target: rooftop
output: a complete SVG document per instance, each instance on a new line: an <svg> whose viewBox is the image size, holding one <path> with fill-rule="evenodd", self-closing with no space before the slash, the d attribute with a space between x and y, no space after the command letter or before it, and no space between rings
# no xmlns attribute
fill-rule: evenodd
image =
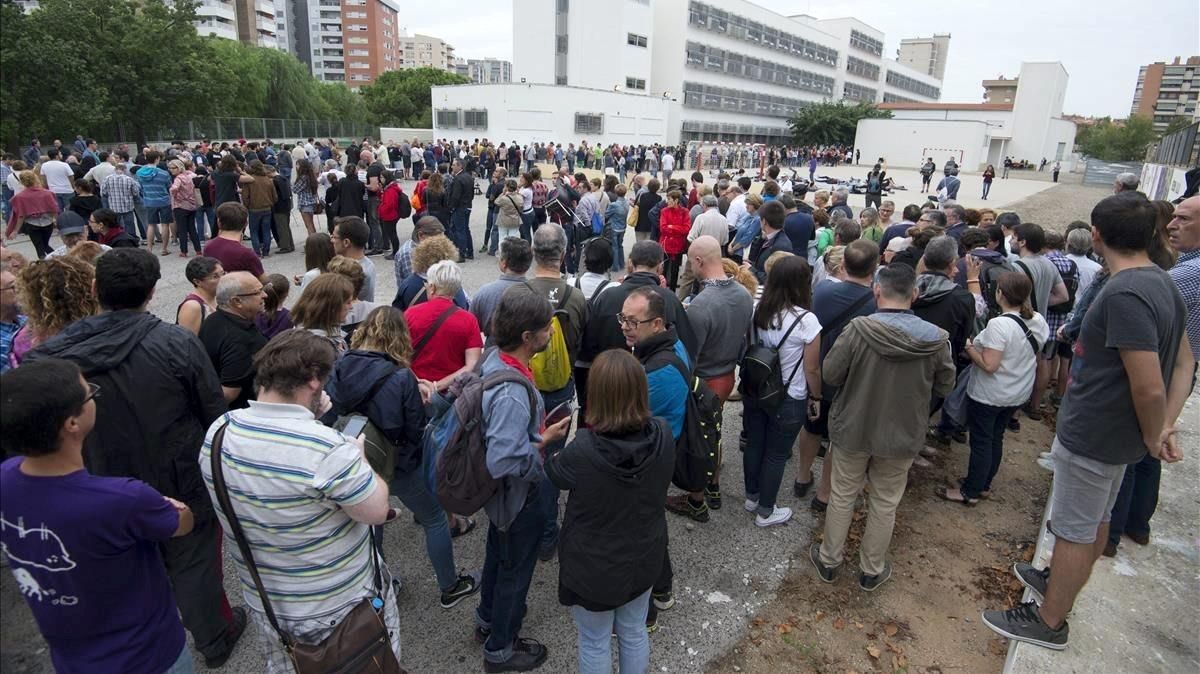
<svg viewBox="0 0 1200 674"><path fill-rule="evenodd" d="M881 103L877 105L878 108L888 110L952 110L967 111L971 110L980 111L1013 111L1013 104L983 103L939 103L899 102L893 103Z"/></svg>

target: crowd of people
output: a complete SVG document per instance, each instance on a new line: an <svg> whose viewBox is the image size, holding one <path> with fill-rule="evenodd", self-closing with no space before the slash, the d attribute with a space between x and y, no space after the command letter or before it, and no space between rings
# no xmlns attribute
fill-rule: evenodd
<svg viewBox="0 0 1200 674"><path fill-rule="evenodd" d="M365 611L386 657L401 659L399 560L385 560L380 540L398 515L394 495L421 525L443 610L479 595L471 626L486 672L528 671L546 662L547 647L521 630L535 567L558 556L557 596L577 626L579 671L610 672L615 634L620 672L646 672L659 615L676 607L668 512L703 526L723 507L724 448L740 449L746 522L767 529L792 520L784 473L798 446L791 498L824 516L809 554L817 580L836 583L857 498L870 489L856 584L875 592L893 576L887 552L911 470L964 441L963 477L937 490L939 498L968 507L988 498L1002 475L1006 433L1058 406L1056 438L1042 459L1053 472L1054 572L1017 562L1013 571L1037 601L984 615L984 624L1006 637L1065 649L1068 614L1096 559L1127 538L1147 545L1162 463L1182 459L1174 424L1194 384L1200 341L1200 198L1152 203L1124 178L1085 222L1036 224L1014 212L964 208L953 198L902 206L879 198L856 214L845 191L785 189L779 164L818 155L790 150L772 157L757 188L748 175L674 175L673 149L547 144L385 143L207 144L104 154L81 138L88 161L61 162L58 146L18 168L8 232L27 231L41 259L29 263L9 245L0 264L0 411L6 460L0 468L0 542L59 671L191 672L185 629L208 668L224 665L251 621L269 672L290 671L302 647L343 641ZM174 325L147 312L162 274L159 259L177 239L192 290L178 306ZM292 210L302 213L304 273L291 279L268 271L271 241L289 251ZM453 539L473 532L480 509L487 520L483 568L463 571L455 563ZM462 266L477 253L496 256L497 279L465 289ZM245 606L232 606L222 586L222 547L232 545ZM377 298L377 257L386 247L397 281L394 299ZM469 228L477 191L488 210L484 240L477 250ZM590 178L579 169L622 163L636 176ZM741 437L720 437L720 419L741 414ZM401 244L397 224L410 217L413 235ZM63 247L48 246L56 224Z"/></svg>

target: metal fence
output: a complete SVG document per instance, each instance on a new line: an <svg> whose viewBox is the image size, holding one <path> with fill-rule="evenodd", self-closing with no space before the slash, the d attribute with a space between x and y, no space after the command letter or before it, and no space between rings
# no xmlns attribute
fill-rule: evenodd
<svg viewBox="0 0 1200 674"><path fill-rule="evenodd" d="M379 126L340 120L309 120L258 118L227 118L214 117L189 120L162 126L148 131L149 142L166 143L176 140L194 141L203 138L211 140L261 139L340 138L376 137L379 133Z"/></svg>
<svg viewBox="0 0 1200 674"><path fill-rule="evenodd" d="M1147 161L1151 163L1190 167L1200 165L1200 122L1196 122L1171 134L1164 136L1157 145L1153 146L1148 154Z"/></svg>
<svg viewBox="0 0 1200 674"><path fill-rule="evenodd" d="M1114 162L1088 158L1084 172L1083 183L1090 185L1112 185L1117 175L1126 172L1141 176L1143 162Z"/></svg>

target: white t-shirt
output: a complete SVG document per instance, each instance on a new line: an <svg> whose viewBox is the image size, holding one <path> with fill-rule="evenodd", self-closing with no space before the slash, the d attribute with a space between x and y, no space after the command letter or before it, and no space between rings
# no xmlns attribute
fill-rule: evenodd
<svg viewBox="0 0 1200 674"><path fill-rule="evenodd" d="M42 164L41 169L41 174L46 178L48 190L56 194L73 194L74 192L71 181L75 175L69 164L56 160L51 160Z"/></svg>
<svg viewBox="0 0 1200 674"><path fill-rule="evenodd" d="M780 328L762 331L752 327L752 337L765 345L778 348L783 381L787 383L791 377L788 393L791 398L801 401L807 397L807 385L803 364L796 368L803 356L804 348L820 334L821 328L820 322L814 313L798 308L793 308L783 314ZM787 342L780 346L780 340L797 319L802 316L801 321L787 338ZM797 373L792 377L793 369Z"/></svg>
<svg viewBox="0 0 1200 674"><path fill-rule="evenodd" d="M1002 352L1000 367L995 373L990 374L977 367L973 369L967 388L968 396L981 403L998 407L1018 406L1028 400L1033 387L1038 359L1031 348L1020 326L1013 320L1002 316L992 318L974 340L974 345L979 349L990 349ZM1042 315L1035 312L1032 318L1024 322L1034 337L1040 349L1049 337L1049 328ZM1016 312L1005 312L1010 314L1020 318Z"/></svg>
<svg viewBox="0 0 1200 674"><path fill-rule="evenodd" d="M661 164L662 170L667 171L673 171L675 162L674 157L668 153L664 153L661 160Z"/></svg>

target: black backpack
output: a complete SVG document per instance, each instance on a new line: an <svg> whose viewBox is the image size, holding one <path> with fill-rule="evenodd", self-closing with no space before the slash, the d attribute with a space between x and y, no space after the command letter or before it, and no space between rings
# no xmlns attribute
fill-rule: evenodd
<svg viewBox="0 0 1200 674"><path fill-rule="evenodd" d="M981 261L979 277L980 291L987 305L987 321L1002 314L1003 310L996 299L999 275L1014 270L1007 260L1001 263L996 263Z"/></svg>
<svg viewBox="0 0 1200 674"><path fill-rule="evenodd" d="M689 392L686 401L686 412L682 431L676 442L675 463L671 482L681 489L691 492L700 491L713 480L715 468L719 461L721 442L722 408L720 399L700 378L695 376L673 352L671 363L680 373L689 386Z"/></svg>
<svg viewBox="0 0 1200 674"><path fill-rule="evenodd" d="M1067 259L1070 265L1069 271L1064 275L1060 269L1060 275L1068 291L1068 299L1061 303L1053 305L1047 308L1049 313L1064 315L1070 313L1073 309L1079 284L1079 272L1077 264L1072 260Z"/></svg>
<svg viewBox="0 0 1200 674"><path fill-rule="evenodd" d="M809 312L804 311L789 327L776 346L768 346L758 339L748 348L741 362L739 389L743 396L753 400L761 407L769 409L777 408L788 396L787 390L803 363L803 354L785 381L782 375L779 351L779 347L786 342L789 336ZM756 333L757 328L752 328Z"/></svg>

